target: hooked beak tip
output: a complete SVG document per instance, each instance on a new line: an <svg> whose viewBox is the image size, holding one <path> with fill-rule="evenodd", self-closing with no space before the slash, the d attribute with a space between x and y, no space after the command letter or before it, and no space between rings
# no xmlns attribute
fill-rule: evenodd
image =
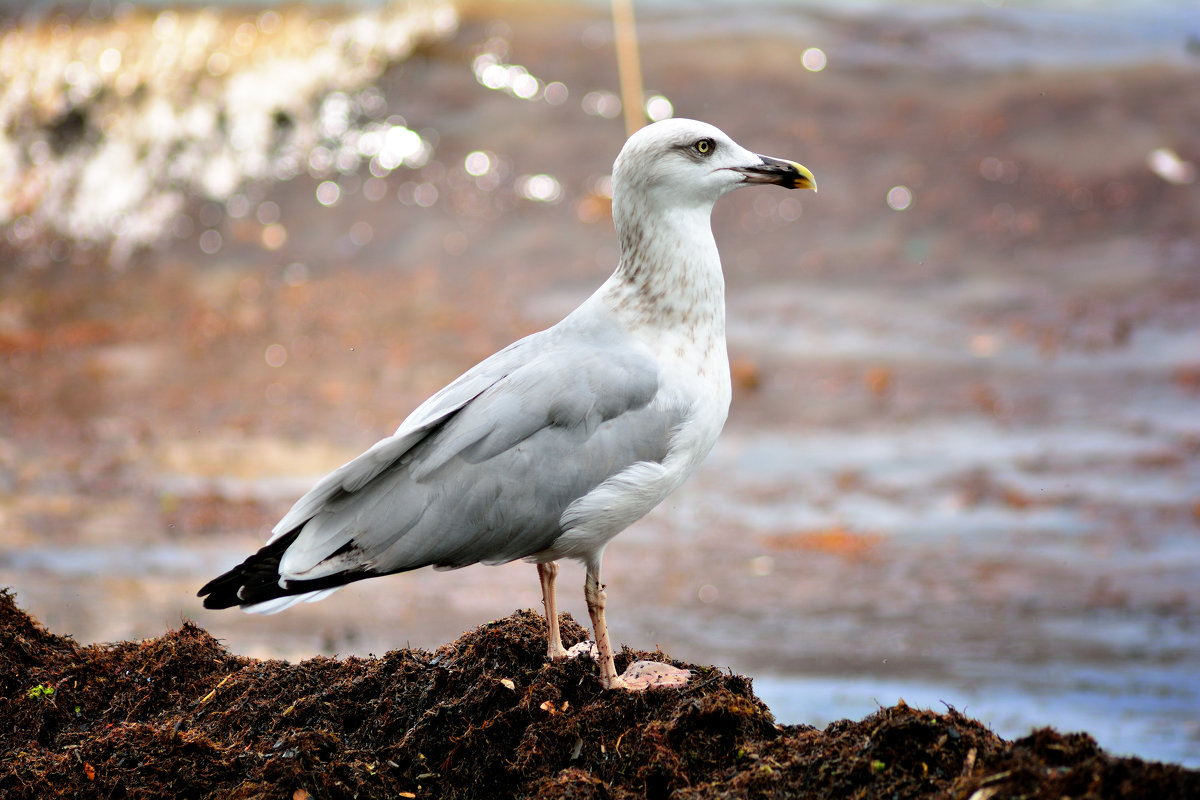
<svg viewBox="0 0 1200 800"><path fill-rule="evenodd" d="M789 162L790 166L795 170L795 174L792 184L789 188L800 189L809 189L817 193L818 187L815 178L810 170L797 162Z"/></svg>
<svg viewBox="0 0 1200 800"><path fill-rule="evenodd" d="M789 189L805 189L818 190L815 178L810 170L797 162L760 155L761 164L737 169L743 176L746 183L779 185Z"/></svg>

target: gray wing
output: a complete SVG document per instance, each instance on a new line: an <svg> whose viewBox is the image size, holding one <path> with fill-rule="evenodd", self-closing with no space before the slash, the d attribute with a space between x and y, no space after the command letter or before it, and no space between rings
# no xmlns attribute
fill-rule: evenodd
<svg viewBox="0 0 1200 800"><path fill-rule="evenodd" d="M417 437L367 479L328 497L313 512L279 564L283 580L310 580L346 572L392 573L428 565L455 567L478 562L501 563L543 551L562 533L560 520L566 507L608 478L638 462L663 460L682 411L661 408L652 401L658 393L658 368L647 354L615 342L585 344L575 337L545 337L506 373L465 400L443 398L453 409L440 415L435 411L404 436Z"/></svg>
<svg viewBox="0 0 1200 800"><path fill-rule="evenodd" d="M294 504L288 512L273 529L270 542L290 533L310 519L335 497L358 491L400 459L416 444L429 435L430 431L498 381L523 365L544 340L553 338L552 329L533 334L500 351L474 367L425 401L404 420L394 434L381 440L359 456L328 474Z"/></svg>

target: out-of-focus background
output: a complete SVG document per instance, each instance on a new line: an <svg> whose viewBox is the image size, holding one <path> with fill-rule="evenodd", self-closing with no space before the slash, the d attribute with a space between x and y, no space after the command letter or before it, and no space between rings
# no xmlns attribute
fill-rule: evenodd
<svg viewBox="0 0 1200 800"><path fill-rule="evenodd" d="M618 641L748 673L781 721L819 724L897 701L959 707L1012 737L1040 724L1090 731L1110 750L1200 766L1200 17L1194 2L658 2L637 5L648 115L704 118L756 151L802 161L818 175L820 195L758 189L723 199L713 220L726 265L735 402L723 440L690 484L608 548L610 626ZM0 4L0 578L47 627L86 642L154 636L191 618L243 655L295 658L435 646L518 607L540 607L534 567L522 564L374 580L270 618L201 610L194 590L263 542L271 525L318 476L388 434L423 397L514 338L555 322L616 266L607 175L625 134L606 3L164 6L94 0L90 5ZM560 584L564 609L586 621L578 566L566 566Z"/></svg>

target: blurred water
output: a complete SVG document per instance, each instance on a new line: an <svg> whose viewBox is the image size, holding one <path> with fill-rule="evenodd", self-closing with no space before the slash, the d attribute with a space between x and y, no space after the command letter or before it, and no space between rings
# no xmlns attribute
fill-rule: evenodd
<svg viewBox="0 0 1200 800"><path fill-rule="evenodd" d="M0 220L11 242L25 247L40 243L51 261L65 261L75 246L108 247L119 264L145 246L163 246L172 237L201 237L205 252L217 252L222 242L212 223L226 213L243 217L246 191L263 182L285 181L305 172L318 177L350 173L369 161L374 177L430 162L437 131L414 132L373 86L388 67L403 61L416 46L452 34L457 20L452 3L432 0L392 4L362 2L342 8L294 5L255 11L254 5L209 3L143 4L98 0L90 5L4 4L13 14L0 37ZM691 4L668 0L646 4L641 34L644 46L703 40L717 34L751 35L767 30L805 42L818 52L833 52L844 65L884 67L918 61L932 68L1003 70L1188 60L1200 44L1200 17L1186 1L1139 4L1068 2L979 3L967 2L812 4L793 2ZM278 225L263 233L268 247L281 248L288 232ZM205 219L188 203L197 197L211 202ZM526 75L532 99L545 85Z"/></svg>
<svg viewBox="0 0 1200 800"><path fill-rule="evenodd" d="M1197 683L1179 685L1176 673L1120 675L1121 686L1094 685L1085 689L1069 690L1058 686L1017 688L1007 691L1002 698L985 687L849 678L827 679L755 677L753 690L766 702L780 722L810 724L820 727L842 718L857 719L902 699L910 705L938 710L950 707L981 721L1003 738L1015 739L1028 734L1033 727L1049 726L1059 730L1086 731L1111 753L1200 767L1200 723L1194 711L1200 706ZM1127 684L1141 687L1135 694L1125 690Z"/></svg>
<svg viewBox="0 0 1200 800"><path fill-rule="evenodd" d="M717 227L730 271L730 350L747 360L728 432L694 481L608 550L610 620L616 640L761 676L755 686L782 721L816 723L870 712L873 702L951 703L1014 737L1039 724L1086 729L1113 750L1200 765L1200 549L1195 545L1200 464L1194 222L1187 169L1150 174L1145 157L1166 147L1190 170L1198 154L1148 107L1122 106L1102 84L1054 97L1047 69L1187 63L1197 24L1194 3L696 3L666 0L640 4L644 47L682 48L683 75L659 65L678 105L742 118L742 134L809 148L823 158L821 201L748 200L719 207ZM529 565L367 581L323 602L266 619L199 610L194 589L241 559L281 508L451 374L437 337L470 344L453 355L479 357L498 345L477 322L498 307L527 327L555 322L611 264L605 174L620 136L605 17L544 31L522 54L508 35L523 23L480 22L460 49L411 65L411 54L453 35L459 18L450 4L318 6L105 4L24 6L0 30L0 227L20 266L110 267L77 256L110 250L116 267L150 247L148 284L174 264L190 279L144 295L66 298L59 317L52 282L0 300L0 528L0 577L49 628L89 641L152 635L192 617L241 654L292 657L435 646L488 619L540 603ZM769 72L763 30L787 40L786 74L827 63L829 101L811 83L710 81L730 111L710 104L691 47L726 54L737 78ZM952 97L958 81L987 72L1032 77L1047 103L1024 109L990 83L996 104ZM561 605L586 620L571 566ZM804 97L805 107L779 112L778 85ZM202 517L186 532L174 527L180 504ZM952 98L929 112L913 99L945 91ZM71 314L72 302L104 323L95 332ZM890 126L890 139L854 140L850 133ZM918 123L940 113L945 128L928 137ZM913 207L884 200L902 181ZM1023 240L992 219L1033 225ZM472 299L466 315L438 295Z"/></svg>
<svg viewBox="0 0 1200 800"><path fill-rule="evenodd" d="M389 66L404 60L417 46L451 35L458 21L453 8L443 1L413 2L360 10L313 10L300 4L254 12L205 7L93 6L92 13L30 12L28 21L1 28L0 45L0 225L9 224L9 242L25 247L41 243L53 261L66 261L73 246L111 247L113 261L124 263L138 249L196 235L206 253L216 253L222 244L215 224L227 215L239 219L252 211L244 193L253 186L289 180L308 171L320 175L352 173L368 161L380 177L404 164L420 166L429 160L433 147L393 112L375 84ZM277 225L264 232L264 244L277 250L286 240L286 230ZM210 202L196 214L196 200Z"/></svg>
<svg viewBox="0 0 1200 800"><path fill-rule="evenodd" d="M683 0L650 0L641 4L649 21L642 37L649 42L687 37L702 38L721 32L751 33L770 29L839 53L838 58L861 64L889 65L917 58L929 64L987 69L1069 67L1162 60L1181 61L1200 44L1200 25L1194 5L1186 0L1161 0L1135 4L1113 0L962 0L812 2L777 0L759 3L716 2L694 3ZM830 20L860 22L864 27L847 38L840 27L825 24Z"/></svg>

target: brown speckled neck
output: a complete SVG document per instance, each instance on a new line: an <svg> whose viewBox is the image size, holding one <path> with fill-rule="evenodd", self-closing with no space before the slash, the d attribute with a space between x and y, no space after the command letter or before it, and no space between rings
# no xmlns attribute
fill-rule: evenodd
<svg viewBox="0 0 1200 800"><path fill-rule="evenodd" d="M685 208L657 209L649 207L645 196L639 196L635 202L622 197L614 201L614 218L621 249L621 261L608 287L610 300L621 308L621 313L645 327L670 328L674 327L705 328L709 334L724 335L724 282L719 255L710 227L711 206Z"/></svg>

